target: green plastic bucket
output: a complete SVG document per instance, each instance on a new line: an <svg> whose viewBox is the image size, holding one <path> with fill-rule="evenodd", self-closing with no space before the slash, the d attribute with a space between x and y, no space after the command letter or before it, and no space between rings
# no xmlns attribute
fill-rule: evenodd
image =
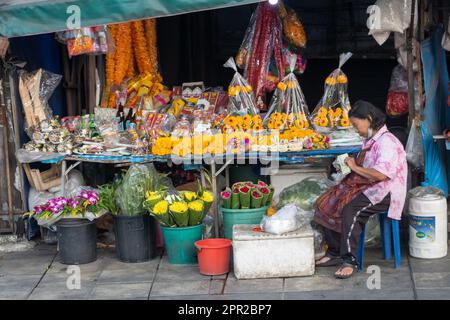
<svg viewBox="0 0 450 320"><path fill-rule="evenodd" d="M195 246L196 241L202 240L203 223L197 226L172 228L161 226L164 239L165 247L169 263L174 264L197 264L197 250Z"/></svg>
<svg viewBox="0 0 450 320"><path fill-rule="evenodd" d="M232 240L233 225L238 224L260 224L261 221L269 206L265 206L265 207L253 209L228 209L221 207L222 215L223 213L224 229L224 237Z"/></svg>

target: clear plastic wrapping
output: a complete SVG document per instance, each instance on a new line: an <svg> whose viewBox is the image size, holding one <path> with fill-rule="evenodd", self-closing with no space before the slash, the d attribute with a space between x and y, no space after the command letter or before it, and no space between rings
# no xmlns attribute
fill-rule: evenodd
<svg viewBox="0 0 450 320"><path fill-rule="evenodd" d="M231 82L228 89L229 96L231 107L231 112L234 112L242 114L246 114L255 115L259 113L259 111L256 106L255 99L252 86L247 82L237 70L237 67L233 57L230 57L224 65L224 67L232 68L235 72L235 73Z"/></svg>
<svg viewBox="0 0 450 320"><path fill-rule="evenodd" d="M416 168L420 168L424 166L424 155L423 146L419 137L420 133L420 129L416 126L416 119L413 120L410 131L405 149L407 161Z"/></svg>
<svg viewBox="0 0 450 320"><path fill-rule="evenodd" d="M173 188L170 178L164 176L156 171L154 165L150 163L151 164L135 164L130 167L116 191L116 201L121 213L121 215L132 216L143 214L146 210L143 205L146 192L151 191L166 191Z"/></svg>
<svg viewBox="0 0 450 320"><path fill-rule="evenodd" d="M282 19L283 25L283 32L284 36L289 42L291 44L298 48L302 48L306 46L307 40L306 34L303 26L299 19L299 18L295 11L291 9L285 7L282 1L279 5L279 9L280 15Z"/></svg>
<svg viewBox="0 0 450 320"><path fill-rule="evenodd" d="M269 129L280 129L278 130L288 129L292 127L299 129L305 129L310 127L309 118L309 113L305 98L295 75L293 72L297 59L295 55L291 57L290 66L290 72L282 81L278 83L277 88L274 94L268 111L263 121L264 126Z"/></svg>
<svg viewBox="0 0 450 320"><path fill-rule="evenodd" d="M394 68L392 72L386 107L386 112L389 116L394 117L403 115L408 113L409 102L408 97L408 78L406 69L400 64Z"/></svg>
<svg viewBox="0 0 450 320"><path fill-rule="evenodd" d="M297 230L305 225L310 222L302 218L301 210L294 204L288 204L277 211L274 215L270 216L264 215L263 219L261 223L261 228L266 232L279 235Z"/></svg>
<svg viewBox="0 0 450 320"><path fill-rule="evenodd" d="M56 38L61 42L66 44L67 46L69 57L85 54L104 54L109 53L115 50L113 38L112 38L106 25L101 25L103 26L88 27L60 32L56 33Z"/></svg>
<svg viewBox="0 0 450 320"><path fill-rule="evenodd" d="M322 97L313 112L311 118L316 131L320 133L327 133L336 128L339 129L346 129L351 125L348 117L348 113L351 107L347 91L348 83L348 79L341 69L342 67L352 55L352 53L345 53L340 55L338 69L334 70L325 80L324 93Z"/></svg>
<svg viewBox="0 0 450 320"><path fill-rule="evenodd" d="M408 193L409 197L422 198L430 198L428 197L434 198L438 196L439 197L445 197L445 196L442 190L438 188L430 186L424 187L420 186L410 190Z"/></svg>
<svg viewBox="0 0 450 320"><path fill-rule="evenodd" d="M25 115L25 130L31 139L34 128L44 123L48 126L49 123L52 116L52 111L48 105L48 101L59 84L63 76L41 69L35 71L30 73L23 70L19 72L19 91Z"/></svg>

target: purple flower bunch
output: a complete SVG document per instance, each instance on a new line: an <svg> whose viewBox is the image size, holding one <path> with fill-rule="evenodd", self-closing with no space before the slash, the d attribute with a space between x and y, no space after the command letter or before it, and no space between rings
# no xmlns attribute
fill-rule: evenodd
<svg viewBox="0 0 450 320"><path fill-rule="evenodd" d="M47 218L74 213L84 213L89 206L93 211L98 203L99 196L96 191L89 191L83 190L80 195L73 198L66 198L62 197L54 198L49 200L43 205L39 205L34 207L31 214L42 218Z"/></svg>

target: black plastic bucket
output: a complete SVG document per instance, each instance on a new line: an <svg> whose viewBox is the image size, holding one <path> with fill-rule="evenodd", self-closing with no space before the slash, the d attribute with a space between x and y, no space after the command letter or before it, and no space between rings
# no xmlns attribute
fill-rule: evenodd
<svg viewBox="0 0 450 320"><path fill-rule="evenodd" d="M95 221L90 221L86 219L71 219L69 218L60 220L56 225L57 231L59 254L62 263L73 265L90 263L97 259L96 240L96 226Z"/></svg>
<svg viewBox="0 0 450 320"><path fill-rule="evenodd" d="M126 216L114 216L114 227L116 243L115 242L117 258L123 262L136 263L150 260L156 257L156 220L147 214L140 216L134 216L130 217Z"/></svg>

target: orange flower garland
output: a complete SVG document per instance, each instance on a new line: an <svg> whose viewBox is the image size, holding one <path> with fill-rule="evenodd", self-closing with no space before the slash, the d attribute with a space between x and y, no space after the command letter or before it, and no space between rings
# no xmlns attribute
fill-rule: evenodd
<svg viewBox="0 0 450 320"><path fill-rule="evenodd" d="M149 54L150 63L152 70L153 74L158 72L158 63L157 44L156 23L156 19L148 19L144 21L145 31L147 39L147 46Z"/></svg>
<svg viewBox="0 0 450 320"><path fill-rule="evenodd" d="M131 51L131 29L129 24L125 23L123 24L119 24L117 28L116 47L116 56L115 73L114 84L121 84L126 75L129 67L129 62Z"/></svg>
<svg viewBox="0 0 450 320"><path fill-rule="evenodd" d="M148 73L152 73L152 68L150 64L150 60L149 53L147 49L147 41L145 36L143 23L140 21L135 21L131 23L132 27L133 37L133 41L135 52L134 50L135 57L139 71L142 74Z"/></svg>
<svg viewBox="0 0 450 320"><path fill-rule="evenodd" d="M115 50L111 52L109 52L106 56L106 85L108 88L114 83L115 65L115 56L116 50ZM108 28L109 32L115 44L116 42L116 34L117 26L115 25L109 25Z"/></svg>

